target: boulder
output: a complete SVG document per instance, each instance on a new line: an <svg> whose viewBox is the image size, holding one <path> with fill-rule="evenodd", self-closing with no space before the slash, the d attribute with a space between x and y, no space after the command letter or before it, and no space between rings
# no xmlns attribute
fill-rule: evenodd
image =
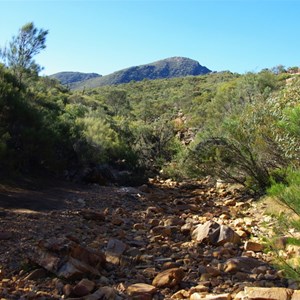
<svg viewBox="0 0 300 300"><path fill-rule="evenodd" d="M214 245L218 246L223 245L228 242L239 244L241 241L240 237L234 230L227 226L223 225L221 225L213 221L207 221L206 223L198 225L193 231L192 234L192 239L195 240L200 243L205 242Z"/></svg>
<svg viewBox="0 0 300 300"><path fill-rule="evenodd" d="M66 238L52 238L54 239L40 241L31 255L31 260L47 270L55 274L59 277L62 277L68 279L74 279L82 277L85 275L94 275L99 276L102 269L106 262L104 254L99 251L95 251L89 248L84 247L77 243Z"/></svg>
<svg viewBox="0 0 300 300"><path fill-rule="evenodd" d="M227 273L235 273L239 271L249 273L252 269L265 265L265 262L259 260L255 258L249 257L235 257L227 260L224 265L224 271Z"/></svg>

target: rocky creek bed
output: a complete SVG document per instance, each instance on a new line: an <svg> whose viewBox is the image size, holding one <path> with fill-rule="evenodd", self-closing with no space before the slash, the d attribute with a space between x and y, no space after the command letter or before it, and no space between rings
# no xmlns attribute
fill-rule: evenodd
<svg viewBox="0 0 300 300"><path fill-rule="evenodd" d="M152 180L148 184L137 188L94 185L87 187L52 185L41 190L30 190L1 186L0 193L0 282L0 299L83 299L90 300L105 299L109 300L128 299L212 299L218 300L229 299L241 300L252 299L300 299L300 293L297 282L284 278L282 271L274 269L272 265L272 254L265 251L261 238L271 235L272 218L263 214L263 207L259 206L241 187L221 184L216 186L214 182L208 179L196 182L179 182Z"/></svg>

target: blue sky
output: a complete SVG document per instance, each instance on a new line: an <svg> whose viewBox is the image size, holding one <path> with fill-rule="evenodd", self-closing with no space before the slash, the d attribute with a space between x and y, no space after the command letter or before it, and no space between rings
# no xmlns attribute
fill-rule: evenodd
<svg viewBox="0 0 300 300"><path fill-rule="evenodd" d="M222 0L134 0L130 1L78 0L54 0L50 1L40 0L30 1L0 0L0 47L4 46L24 23L33 21L38 28L48 29L47 48L36 57L36 61L45 68L42 73L47 75L62 71L94 72L105 75L124 68L148 63L173 56L182 56L194 59L211 70L218 71L228 70L240 73L252 71L256 72L262 69L282 65L287 67L300 66L300 40L299 36L300 24L300 0L234 0L230 1Z"/></svg>

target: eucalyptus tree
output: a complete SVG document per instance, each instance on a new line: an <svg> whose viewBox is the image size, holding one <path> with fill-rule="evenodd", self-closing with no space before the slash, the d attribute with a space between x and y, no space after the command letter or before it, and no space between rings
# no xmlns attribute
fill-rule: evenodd
<svg viewBox="0 0 300 300"><path fill-rule="evenodd" d="M25 75L33 76L38 74L41 69L41 67L35 62L34 57L46 48L46 38L49 30L40 29L36 28L33 21L22 26L19 30L18 34L12 38L8 45L1 49L1 55L3 59L5 64L9 67L17 78L21 85Z"/></svg>

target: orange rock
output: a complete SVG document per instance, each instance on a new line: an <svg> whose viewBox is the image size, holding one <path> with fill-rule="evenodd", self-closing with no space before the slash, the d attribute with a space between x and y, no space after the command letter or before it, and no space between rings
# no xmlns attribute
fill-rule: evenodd
<svg viewBox="0 0 300 300"><path fill-rule="evenodd" d="M168 269L159 273L154 279L152 283L152 285L153 285L160 288L169 287L173 287L179 284L183 278L184 277L184 273L183 269L179 268L171 268L173 269Z"/></svg>
<svg viewBox="0 0 300 300"><path fill-rule="evenodd" d="M276 300L288 300L292 297L293 290L285 288L276 288L278 287L271 288L251 287L245 287L244 292L247 300L254 300L258 299L263 300L271 300L269 299Z"/></svg>
<svg viewBox="0 0 300 300"><path fill-rule="evenodd" d="M246 241L244 247L245 250L248 251L260 252L261 251L264 249L264 245L262 245L262 244L250 241Z"/></svg>
<svg viewBox="0 0 300 300"><path fill-rule="evenodd" d="M135 283L137 284L133 284L129 286L128 286L127 290L127 294L130 296L134 296L147 294L150 295L154 294L157 290L157 289L155 286L143 283Z"/></svg>

